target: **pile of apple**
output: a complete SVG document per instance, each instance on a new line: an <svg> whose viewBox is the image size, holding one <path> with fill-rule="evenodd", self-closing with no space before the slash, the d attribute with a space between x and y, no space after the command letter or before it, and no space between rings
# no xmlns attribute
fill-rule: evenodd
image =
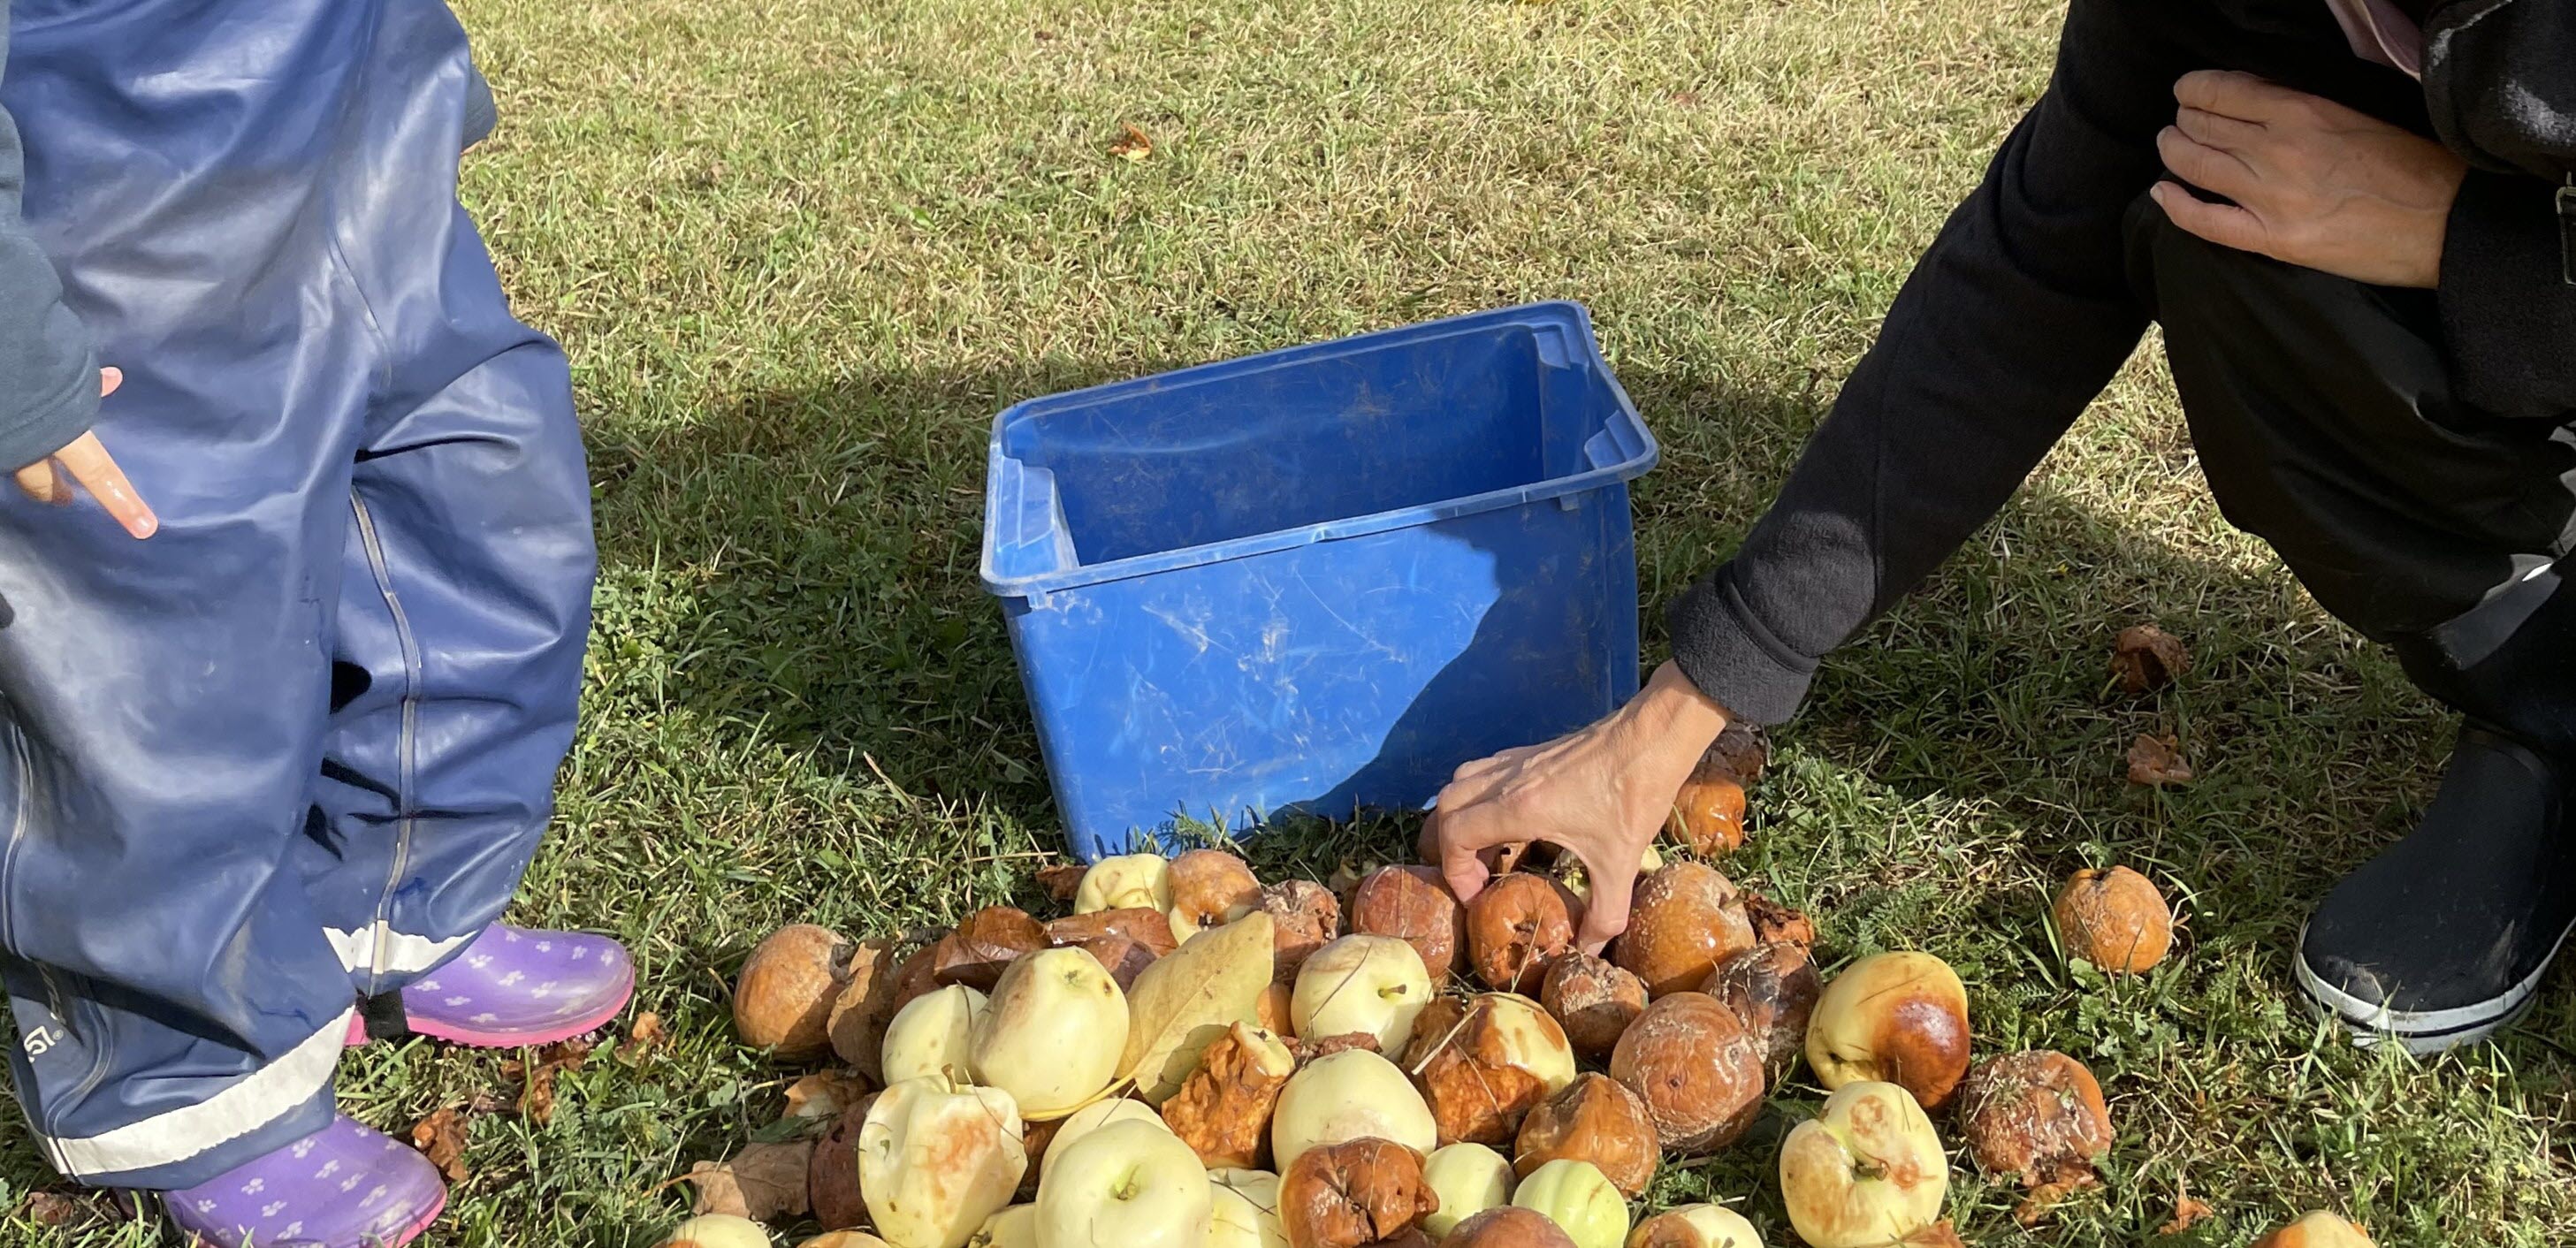
<svg viewBox="0 0 2576 1248"><path fill-rule="evenodd" d="M1978 1165L2051 1195L2089 1182L2112 1131L2094 1076L2065 1054L2025 1051L1971 1065L1967 993L1952 968L1926 952L1870 954L1823 980L1808 917L1743 889L1703 861L1649 862L1627 931L1599 958L1573 944L1586 890L1570 858L1548 865L1517 855L1465 906L1431 868L1390 865L1327 885L1300 879L1264 885L1237 856L1203 850L1115 857L1047 881L1072 913L1050 920L992 907L911 950L800 925L773 933L746 962L734 1002L741 1038L793 1061L835 1055L880 1090L846 1107L812 1155L808 1205L827 1229L812 1248L1761 1248L1752 1225L1722 1205L1689 1205L1630 1226L1630 1209L1667 1159L1697 1159L1739 1141L1798 1059L1831 1094L1819 1115L1789 1131L1778 1157L1783 1201L1797 1235L1814 1248L1956 1244L1941 1216L1950 1167L1931 1113L1951 1111ZM2171 915L2146 878L2120 867L2071 880L2054 916L2073 953L2115 972L2140 971L2165 955ZM1741 764L1684 790L1672 830L1694 851L1721 853L1741 838ZM766 1248L767 1232L739 1218L699 1217L668 1241L703 1248Z"/></svg>

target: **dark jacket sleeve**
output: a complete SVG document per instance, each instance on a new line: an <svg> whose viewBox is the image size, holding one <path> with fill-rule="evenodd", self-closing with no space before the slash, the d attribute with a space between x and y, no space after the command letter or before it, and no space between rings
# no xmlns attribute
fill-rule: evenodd
<svg viewBox="0 0 2576 1248"><path fill-rule="evenodd" d="M2445 334L2463 398L2499 414L2565 421L2576 409L2576 243L2576 190L2566 190L2576 169L2576 0L2454 0L2437 6L2428 20L2424 83L2431 116L2442 139L2474 164L2450 216L2438 295Z"/></svg>
<svg viewBox="0 0 2576 1248"><path fill-rule="evenodd" d="M42 459L83 433L95 418L99 400L97 367L86 330L64 301L60 280L50 260L22 228L20 207L23 189L23 167L18 129L5 109L0 109L0 470L13 470ZM0 0L0 65L5 65L7 50L7 4Z"/></svg>

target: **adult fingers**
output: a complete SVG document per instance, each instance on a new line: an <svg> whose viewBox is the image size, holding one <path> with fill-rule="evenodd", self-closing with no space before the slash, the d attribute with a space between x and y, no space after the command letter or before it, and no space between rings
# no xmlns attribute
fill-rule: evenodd
<svg viewBox="0 0 2576 1248"><path fill-rule="evenodd" d="M124 377L120 368L104 367L100 370L101 380L101 398L114 394L121 385Z"/></svg>
<svg viewBox="0 0 2576 1248"><path fill-rule="evenodd" d="M2176 225L2187 232L2211 242L2241 250L2269 254L2269 233L2259 217L2244 208L2202 201L2179 184L2168 181L2155 184L2149 194Z"/></svg>
<svg viewBox="0 0 2576 1248"><path fill-rule="evenodd" d="M2240 153L2260 142L2268 130L2261 124L2185 105L2177 111L2175 127L2198 144L2232 153Z"/></svg>
<svg viewBox="0 0 2576 1248"><path fill-rule="evenodd" d="M54 458L73 479L79 482L132 537L143 540L157 532L158 519L93 432L85 433L56 453Z"/></svg>
<svg viewBox="0 0 2576 1248"><path fill-rule="evenodd" d="M1485 851L1502 843L1499 820L1492 817L1492 812L1483 806L1451 807L1445 802L1431 814L1431 834L1437 841L1439 867L1454 896L1462 903L1471 902L1492 875Z"/></svg>
<svg viewBox="0 0 2576 1248"><path fill-rule="evenodd" d="M2254 74L2227 70L2199 70L2186 74L2176 81L2174 93L2179 104L2249 121L2261 122L2284 116L2316 98L2279 85Z"/></svg>
<svg viewBox="0 0 2576 1248"><path fill-rule="evenodd" d="M2168 126L2157 135L2158 151L2168 169L2189 183L2207 190L2234 198L2249 192L2259 180L2250 165L2240 156L2198 142L2176 127Z"/></svg>
<svg viewBox="0 0 2576 1248"><path fill-rule="evenodd" d="M1595 849L1577 852L1584 864L1590 888L1576 941L1585 952L1597 955L1613 939L1626 930L1638 861L1604 863L1598 859L1605 856Z"/></svg>

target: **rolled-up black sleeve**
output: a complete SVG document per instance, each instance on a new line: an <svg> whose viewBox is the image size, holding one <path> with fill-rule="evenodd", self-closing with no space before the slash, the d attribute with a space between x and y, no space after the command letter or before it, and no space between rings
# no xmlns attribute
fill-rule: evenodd
<svg viewBox="0 0 2576 1248"><path fill-rule="evenodd" d="M49 258L22 228L21 211L24 178L19 132L7 110L0 108L0 469L13 470L42 459L83 433L95 419L99 401L97 367L88 333L64 300L60 279ZM7 5L0 2L0 65L5 65L7 50Z"/></svg>

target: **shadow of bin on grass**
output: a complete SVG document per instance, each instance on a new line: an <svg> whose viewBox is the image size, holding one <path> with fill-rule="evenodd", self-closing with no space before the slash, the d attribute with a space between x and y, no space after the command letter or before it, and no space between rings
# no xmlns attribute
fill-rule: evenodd
<svg viewBox="0 0 2576 1248"><path fill-rule="evenodd" d="M1420 808L1460 762L1563 732L1607 713L1637 688L1637 572L1626 482L1653 467L1657 446L1606 366L1582 308L1556 302L1482 313L1031 400L997 416L989 452L982 578L1003 608L1053 790L1075 851L1091 858L1153 840L1186 817L1241 832L1284 810L1345 817L1360 808Z"/></svg>

